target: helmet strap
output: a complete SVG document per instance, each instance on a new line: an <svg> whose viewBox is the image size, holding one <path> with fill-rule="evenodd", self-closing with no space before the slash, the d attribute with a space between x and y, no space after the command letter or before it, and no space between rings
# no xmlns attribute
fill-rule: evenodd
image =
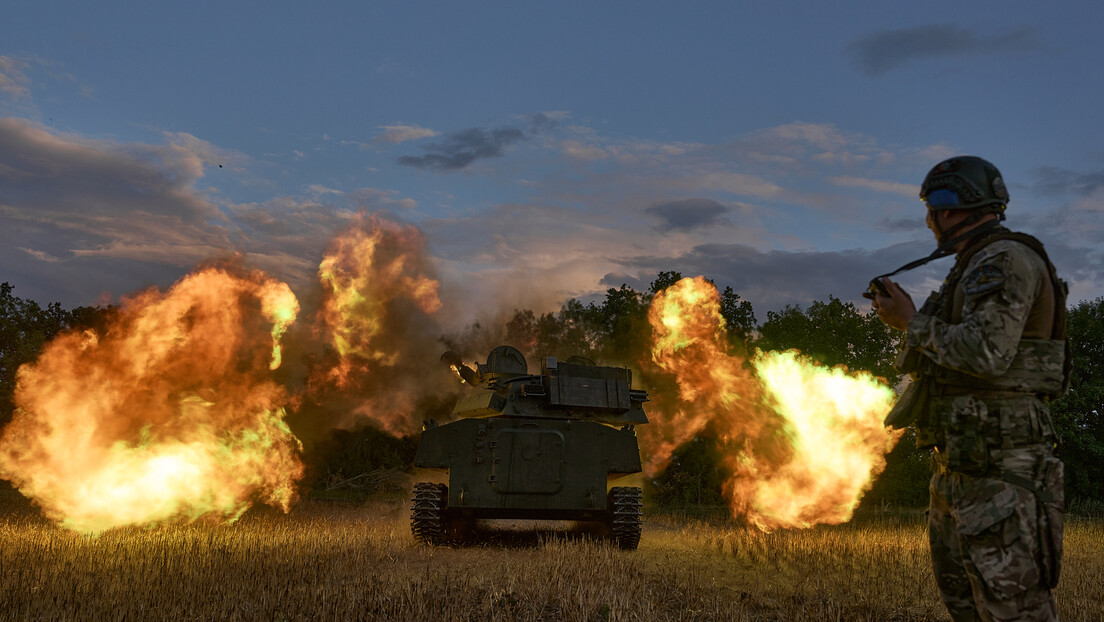
<svg viewBox="0 0 1104 622"><path fill-rule="evenodd" d="M914 269L937 259L951 255L955 253L954 247L962 242L983 236L993 229L999 226L1000 220L1003 220L1003 213L1001 218L985 222L978 226L966 232L939 245L929 256L912 261L889 273L873 277L872 282L879 281L883 278L893 276L899 273ZM969 222L969 220L952 227L948 234L959 230ZM972 220L979 220L982 214L977 214Z"/></svg>
<svg viewBox="0 0 1104 622"><path fill-rule="evenodd" d="M977 224L985 216L992 213L999 213L992 210L980 209L970 213L965 219L940 234L943 240L938 246L939 249L947 250L949 255L957 245L989 230L998 225L1003 218L1003 213L998 219L989 221L957 236L954 235L964 228Z"/></svg>

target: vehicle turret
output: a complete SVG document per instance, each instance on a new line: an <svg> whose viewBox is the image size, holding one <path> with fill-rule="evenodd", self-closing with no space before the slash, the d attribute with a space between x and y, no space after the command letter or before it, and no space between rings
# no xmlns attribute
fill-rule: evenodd
<svg viewBox="0 0 1104 622"><path fill-rule="evenodd" d="M453 420L447 423L425 422L414 466L446 473L448 484L421 482L415 485L412 498L412 531L417 539L437 545L457 539L460 529L480 519L532 519L586 521L603 526L610 539L623 549L636 549L640 538L642 494L640 487L611 485L618 479L642 471L634 426L649 422L641 405L649 400L645 391L632 389L632 374L628 368L596 365L583 357L572 357L562 362L553 356L543 358L539 373L531 374L522 352L510 346L495 347L485 362L469 368L455 353L447 352L441 357L469 387L452 408Z"/></svg>

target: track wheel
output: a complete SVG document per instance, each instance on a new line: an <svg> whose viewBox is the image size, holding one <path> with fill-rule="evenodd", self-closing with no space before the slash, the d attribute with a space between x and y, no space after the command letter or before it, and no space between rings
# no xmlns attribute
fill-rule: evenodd
<svg viewBox="0 0 1104 622"><path fill-rule="evenodd" d="M610 513L610 537L622 550L635 550L638 546L641 535L642 507L642 489L635 487L614 487L609 491L608 498Z"/></svg>
<svg viewBox="0 0 1104 622"><path fill-rule="evenodd" d="M446 485L437 483L419 482L413 487L411 502L411 530L415 539L424 543L434 545L444 544L447 527L445 513L447 506L448 494Z"/></svg>

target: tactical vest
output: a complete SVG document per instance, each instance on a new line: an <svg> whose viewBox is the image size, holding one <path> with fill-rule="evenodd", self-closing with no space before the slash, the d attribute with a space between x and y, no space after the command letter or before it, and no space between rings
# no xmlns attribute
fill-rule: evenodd
<svg viewBox="0 0 1104 622"><path fill-rule="evenodd" d="M1048 315L1038 305L1047 303L1054 304L1048 339L1040 338L1021 338L1016 354L1006 372L998 377L981 378L936 365L926 357L920 355L919 377L926 377L927 407L939 409L938 404L947 402L939 399L957 395L973 395L980 398L1038 397L1046 399L1062 396L1068 388L1071 369L1071 361L1065 323L1065 308L1068 285L1059 278L1041 243L1032 236L999 228L960 253L942 288L926 302L921 312L933 315L948 323L955 323L961 319L956 316L958 305L956 293L964 271L973 257L989 244L1002 240L1013 240L1024 244L1037 253L1045 262L1054 300L1038 297L1029 313L1029 322L1039 323L1038 318ZM918 448L944 444L943 413L925 409L916 422ZM1046 326L1025 325L1025 334L1047 334ZM1060 358L1062 364L1057 367L1052 363Z"/></svg>
<svg viewBox="0 0 1104 622"><path fill-rule="evenodd" d="M1030 248L1043 259L1053 291L1053 319L1050 327L1026 325L1025 334L1049 334L1049 338L1024 338L1020 340L1016 354L1006 372L999 376L982 378L935 365L931 371L938 393L949 394L971 392L1000 392L1034 394L1050 398L1060 397L1068 389L1071 367L1065 321L1065 309L1068 285L1059 278L1042 245L1036 238L1026 234L1008 231L1002 228L966 249L959 255L942 291L936 316L949 324L960 320L956 315L958 304L956 293L964 271L973 257L988 245L1001 240L1013 240ZM1028 320L1052 314L1041 312L1035 307L1052 301L1041 298L1034 302ZM1060 365L1055 366L1054 361L1061 361Z"/></svg>

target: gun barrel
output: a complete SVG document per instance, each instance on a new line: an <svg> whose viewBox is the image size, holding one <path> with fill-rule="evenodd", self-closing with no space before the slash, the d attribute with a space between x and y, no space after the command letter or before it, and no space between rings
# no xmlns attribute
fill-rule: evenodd
<svg viewBox="0 0 1104 622"><path fill-rule="evenodd" d="M477 373L469 367L465 365L457 354L451 351L447 351L441 355L440 360L450 367L455 370L464 382L470 385L474 385L478 383L479 379Z"/></svg>

